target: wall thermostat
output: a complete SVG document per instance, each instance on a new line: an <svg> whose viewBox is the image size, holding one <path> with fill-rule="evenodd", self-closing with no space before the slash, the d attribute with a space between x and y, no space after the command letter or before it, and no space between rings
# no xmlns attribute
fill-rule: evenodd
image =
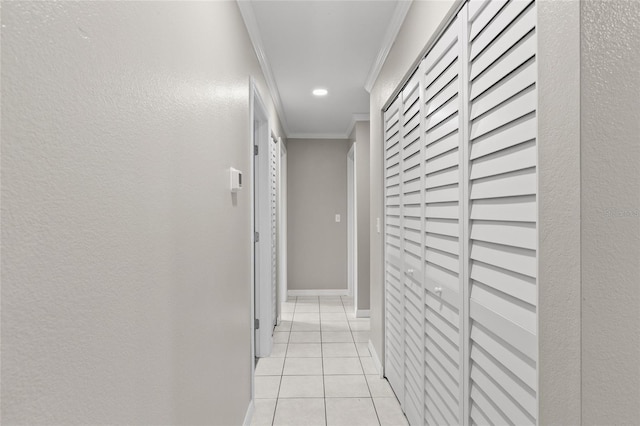
<svg viewBox="0 0 640 426"><path fill-rule="evenodd" d="M230 186L231 192L237 192L242 189L242 172L236 169L232 168L230 168Z"/></svg>

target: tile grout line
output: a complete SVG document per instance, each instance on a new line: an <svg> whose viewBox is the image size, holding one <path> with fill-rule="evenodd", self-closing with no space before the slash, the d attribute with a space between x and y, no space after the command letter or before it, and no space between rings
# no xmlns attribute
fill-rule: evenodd
<svg viewBox="0 0 640 426"><path fill-rule="evenodd" d="M321 368L323 388L323 395L324 417L324 422L325 426L326 426L328 422L327 417L327 411L326 388L324 367L324 343L322 337L322 319L320 311L321 306L320 303L320 299L318 299L318 308L319 322L320 338L321 360Z"/></svg>
<svg viewBox="0 0 640 426"><path fill-rule="evenodd" d="M290 327L288 334L285 351L285 354L283 363L283 367L281 371L278 392L273 412L271 425L274 426L275 422L276 413L280 396L279 394L284 374L284 369L286 362L288 350L289 342L291 334L291 329ZM295 313L295 308L297 304L297 297L294 306L294 315ZM293 318L293 314L290 322L290 326L292 326Z"/></svg>
<svg viewBox="0 0 640 426"><path fill-rule="evenodd" d="M358 352L358 360L363 373L363 376L369 393L369 397L375 413L378 424L379 425L381 425L381 423L377 408L375 404L371 390L371 388L368 382L367 376L364 370L365 370L363 364L362 365L362 360ZM353 331L351 328L351 324L348 320L349 326L349 328L352 335L352 338L354 342L354 347L355 345L355 336L353 336ZM357 346L356 348L356 353L357 351Z"/></svg>
<svg viewBox="0 0 640 426"><path fill-rule="evenodd" d="M280 398L280 395L279 395L282 382L284 375L284 368L286 363L290 340L293 321L293 315L295 314L295 310L297 305L297 297L294 306L294 312L290 321L290 326L289 330L286 344L285 355L283 363L283 366L280 377L280 382L278 390L278 394L277 396L272 419L272 426L274 426L275 422L276 412Z"/></svg>
<svg viewBox="0 0 640 426"><path fill-rule="evenodd" d="M379 426L381 425L380 417L371 391L371 388L368 382L367 375L364 368L360 355L357 351L357 347L355 344L355 336L353 335L353 331L351 327L351 322L347 319L349 325L349 329L352 336L352 339L356 347L356 351L358 356L358 360L360 364L370 397L371 403L373 407L376 417ZM345 310L346 313L346 307ZM343 304L344 306L344 301Z"/></svg>

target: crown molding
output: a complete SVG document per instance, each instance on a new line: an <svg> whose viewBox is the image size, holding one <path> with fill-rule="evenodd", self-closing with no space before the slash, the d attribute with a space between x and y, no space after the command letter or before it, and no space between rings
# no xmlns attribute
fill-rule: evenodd
<svg viewBox="0 0 640 426"><path fill-rule="evenodd" d="M370 114L352 114L352 119L346 133L346 138L349 138L354 129L357 122L362 121L370 121Z"/></svg>
<svg viewBox="0 0 640 426"><path fill-rule="evenodd" d="M342 133L293 133L289 135L288 139L340 139L338 140L348 139L348 135L346 136Z"/></svg>
<svg viewBox="0 0 640 426"><path fill-rule="evenodd" d="M392 47L408 12L413 0L403 0L398 2L382 42L381 47L375 60L371 67L366 79L364 87L366 91L370 93Z"/></svg>
<svg viewBox="0 0 640 426"><path fill-rule="evenodd" d="M284 110L278 88L273 73L272 69L266 55L252 4L250 0L236 0L250 39L254 49L272 99L281 124L287 138L289 137L290 133Z"/></svg>
<svg viewBox="0 0 640 426"><path fill-rule="evenodd" d="M350 136L357 122L370 120L370 114L353 114L351 121L345 133L293 133L289 135L289 139L349 139Z"/></svg>

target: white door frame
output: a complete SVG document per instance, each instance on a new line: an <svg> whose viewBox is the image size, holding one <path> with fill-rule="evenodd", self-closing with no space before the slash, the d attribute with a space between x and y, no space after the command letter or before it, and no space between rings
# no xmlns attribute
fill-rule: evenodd
<svg viewBox="0 0 640 426"><path fill-rule="evenodd" d="M279 264L278 273L278 285L279 297L278 310L280 315L281 304L287 300L288 283L287 282L287 152L286 147L283 143L280 137L278 145L279 149L279 188L278 192L279 196L279 211L278 218L279 222L278 235L278 248L279 246L278 259Z"/></svg>
<svg viewBox="0 0 640 426"><path fill-rule="evenodd" d="M251 136L250 140L252 201L251 218L251 243L254 247L251 251L252 285L252 298L251 321L253 342L252 349L252 365L255 357L265 357L270 355L273 342L272 333L273 329L272 325L271 281L270 218L268 145L270 141L270 129L267 110L252 78L250 84L250 122ZM255 241L256 232L261 233L263 237ZM256 318L262 326L255 330ZM254 148L257 144L259 154L254 156Z"/></svg>
<svg viewBox="0 0 640 426"><path fill-rule="evenodd" d="M358 281L357 278L358 265L357 246L357 205L356 154L356 143L353 143L347 155L347 192L348 196L347 209L348 245L348 291L349 295L353 295L354 301L354 314L356 314L358 309L357 296Z"/></svg>
<svg viewBox="0 0 640 426"><path fill-rule="evenodd" d="M270 238L271 244L269 248L272 257L270 257L271 286L271 305L273 314L269 321L273 328L278 324L279 312L280 311L278 299L279 263L279 216L280 212L279 199L280 194L279 175L280 150L279 145L280 139L273 133L271 133L268 146L268 156L269 170L271 170L273 160L273 176L269 172L269 182L273 184L273 188L269 185L269 222Z"/></svg>

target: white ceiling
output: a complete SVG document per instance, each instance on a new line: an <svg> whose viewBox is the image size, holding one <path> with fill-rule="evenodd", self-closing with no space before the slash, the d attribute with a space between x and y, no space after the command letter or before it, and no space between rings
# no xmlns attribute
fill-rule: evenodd
<svg viewBox="0 0 640 426"><path fill-rule="evenodd" d="M288 137L329 138L346 138L351 129L354 119L366 119L369 112L369 95L365 89L365 83L376 76L408 8L408 1L353 1L308 0L286 1L262 0L239 0L241 10L271 89L275 94L275 100ZM324 97L312 96L312 90L319 87L326 88L330 93Z"/></svg>

